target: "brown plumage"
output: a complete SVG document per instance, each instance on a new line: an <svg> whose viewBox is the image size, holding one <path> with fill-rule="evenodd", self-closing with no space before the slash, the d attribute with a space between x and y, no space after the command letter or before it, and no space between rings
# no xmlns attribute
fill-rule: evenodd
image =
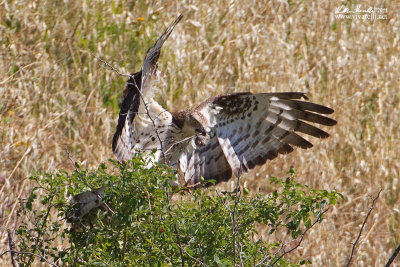
<svg viewBox="0 0 400 267"><path fill-rule="evenodd" d="M142 69L129 79L125 96L120 106L121 110L116 132L113 141L113 152L120 161L131 159L135 152L157 150L154 161L163 160L178 170L178 180L180 185L198 185L202 176L206 180L213 179L219 182L229 180L233 174L237 176L267 162L282 154L290 153L296 147L306 149L314 146L299 134L304 134L319 138L327 138L329 134L309 123L314 123L327 126L335 125L336 121L324 115L333 113L332 109L321 105L302 100L308 100L307 96L301 92L267 93L252 94L248 92L224 95L211 98L201 103L198 107L171 113L162 108L153 98L151 82L162 45L171 33L176 24L181 20L182 14L169 27L147 54Z"/></svg>

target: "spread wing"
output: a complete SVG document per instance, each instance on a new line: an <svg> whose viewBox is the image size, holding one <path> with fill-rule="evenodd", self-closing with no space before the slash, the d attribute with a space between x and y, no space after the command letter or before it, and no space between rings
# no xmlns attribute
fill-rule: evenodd
<svg viewBox="0 0 400 267"><path fill-rule="evenodd" d="M320 138L327 138L330 134L308 123L310 122L330 126L335 125L336 121L320 114L330 114L334 111L327 107L298 99L308 99L304 93L288 92L290 93L264 93L260 94L242 93L221 96L210 99L195 109L199 111L207 118L210 129L210 142L205 146L196 149L186 156L181 158L180 167L187 185L193 185L199 183L201 175L205 180L214 178L217 182L229 180L233 174L237 177L258 165L262 165L281 154L291 153L296 146L305 149L314 146L299 134L300 133Z"/></svg>
<svg viewBox="0 0 400 267"><path fill-rule="evenodd" d="M144 60L142 69L130 77L123 95L123 99L120 104L120 112L115 134L113 138L112 147L113 152L119 161L131 159L135 151L140 150L149 151L155 149L161 151L161 145L158 139L164 140L166 136L168 128L171 123L172 117L170 113L164 109L156 102L152 99L153 89L151 85L151 79L154 75L157 68L157 61L159 57L162 46L170 35L178 22L183 18L181 14L166 30L156 42L148 51ZM159 136L155 132L154 128L158 128ZM160 157L158 152L156 158Z"/></svg>
<svg viewBox="0 0 400 267"><path fill-rule="evenodd" d="M161 48L170 35L174 29L177 23L182 19L183 15L181 13L176 20L169 25L169 26L161 36L152 47L148 50L145 58L143 63L142 72L143 73L142 78L142 83L141 81L142 87L143 95L150 98L152 95L151 88L150 84L151 78L155 73L157 69L157 62L160 55Z"/></svg>

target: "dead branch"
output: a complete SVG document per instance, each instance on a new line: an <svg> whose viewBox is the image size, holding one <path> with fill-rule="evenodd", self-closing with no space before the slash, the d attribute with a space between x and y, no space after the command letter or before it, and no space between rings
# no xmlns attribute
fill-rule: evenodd
<svg viewBox="0 0 400 267"><path fill-rule="evenodd" d="M94 54L91 52L90 53L91 55L100 61L108 67L107 69L106 67L106 69L114 71L120 76L129 77L133 76L129 74L124 74L118 71L118 69L114 67L110 64L104 60L99 57L98 57Z"/></svg>
<svg viewBox="0 0 400 267"><path fill-rule="evenodd" d="M175 223L174 224L174 228L176 237L179 250L182 262L182 267L186 266L185 265L185 263L182 247L180 240L179 234Z"/></svg>
<svg viewBox="0 0 400 267"><path fill-rule="evenodd" d="M0 254L0 258L7 253L16 254L23 254L30 255L35 257L40 258L50 265L58 267L59 266L50 261L46 258L38 254L33 253L29 252L25 252L13 250L8 250Z"/></svg>
<svg viewBox="0 0 400 267"><path fill-rule="evenodd" d="M320 212L312 224L307 228L305 230L302 234L299 241L296 245L296 246L291 249L287 251L286 251L270 264L269 262L268 265L269 266L273 266L284 256L290 253L298 248L301 244L303 240L306 233L319 221L320 221L322 215L328 211L328 208ZM265 260L263 260L263 261L256 265L257 266L258 266L264 263ZM278 250L280 251L283 247L283 246Z"/></svg>
<svg viewBox="0 0 400 267"><path fill-rule="evenodd" d="M204 266L209 266L207 265L203 262L197 259L192 256L185 250L183 251L192 259L196 261L200 264Z"/></svg>
<svg viewBox="0 0 400 267"><path fill-rule="evenodd" d="M386 264L385 267L389 267L393 262L396 257L400 251L400 243L399 245L394 252Z"/></svg>
<svg viewBox="0 0 400 267"><path fill-rule="evenodd" d="M8 230L8 234L9 248L11 252L10 254L11 258L11 262L13 267L16 267L16 264L14 259L15 253L12 251L15 251L15 243L13 241L12 234L10 230Z"/></svg>
<svg viewBox="0 0 400 267"><path fill-rule="evenodd" d="M158 140L160 144L161 152L164 159L164 163L166 163L166 159L163 147L163 144L154 120L151 116L146 102L144 97L140 89L137 85L135 79L131 79L134 81L134 86L139 94L142 100L146 110L146 112L151 121ZM91 52L92 56L93 56L107 66L109 70L111 70L115 72L120 76L133 78L131 74L124 74L107 62L99 57L98 57L92 53Z"/></svg>
<svg viewBox="0 0 400 267"><path fill-rule="evenodd" d="M145 100L144 96L141 91L138 87L135 80L133 78L134 83L135 84L133 84L140 95L140 96L142 100L148 116L151 121L158 140L160 145L161 152L164 159L164 163L166 164L166 158L163 146L163 143L160 136L154 120L151 116L148 108L148 104Z"/></svg>
<svg viewBox="0 0 400 267"><path fill-rule="evenodd" d="M233 210L231 213L232 222L232 226L233 244L234 262L234 266L236 266L236 227L237 229L236 223L236 219L235 214L236 216L236 211L238 200L240 197L239 180L240 176L238 176L237 179L236 187L235 191L235 200ZM241 165L240 168L239 173L241 173Z"/></svg>
<svg viewBox="0 0 400 267"><path fill-rule="evenodd" d="M367 220L371 213L374 208L375 201L379 198L380 194L382 191L382 189L381 188L377 195L373 200L372 198L372 204L362 224L361 228L355 241L352 246L352 248L351 252L350 257L346 265L346 267L348 267L350 264L353 257L354 251L357 244L360 238L364 227L367 221Z"/></svg>
<svg viewBox="0 0 400 267"><path fill-rule="evenodd" d="M172 144L165 152L165 154L168 154L171 149L175 146L179 144L187 141L193 138L195 136L189 136L191 137L187 137L183 139Z"/></svg>

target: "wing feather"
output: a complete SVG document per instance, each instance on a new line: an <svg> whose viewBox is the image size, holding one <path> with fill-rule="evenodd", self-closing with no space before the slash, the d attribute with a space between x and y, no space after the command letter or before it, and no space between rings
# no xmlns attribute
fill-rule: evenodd
<svg viewBox="0 0 400 267"><path fill-rule="evenodd" d="M178 22L183 18L181 14L166 30L156 42L148 51L144 60L142 70L130 76L123 95L123 99L120 104L120 111L116 131L113 138L112 147L113 152L119 161L124 161L132 158L134 152L140 150L148 151L154 149L160 150L162 145L159 143L159 137L163 143L168 135L168 127L171 125L172 115L161 107L159 104L152 99L152 93L150 81L157 67L157 61L159 57L162 46L170 35ZM159 151L155 159L159 159ZM158 137L154 127L158 130ZM144 106L145 101L147 106Z"/></svg>
<svg viewBox="0 0 400 267"><path fill-rule="evenodd" d="M303 98L308 99L304 93L290 92L286 93L264 93L260 94L240 93L220 96L207 100L196 108L208 119L208 125L215 134L207 145L194 150L188 159L187 170L191 170L190 177L191 181L199 181L200 175L207 179L214 179L218 182L228 180L232 174L239 176L258 165L262 165L275 158L280 154L287 154L294 150L293 146L307 149L314 145L297 133L301 133L320 138L326 138L330 134L306 122L330 126L335 125L336 121L320 114L330 114L334 111L327 107L314 103L298 100ZM212 171L220 168L220 172Z"/></svg>
<svg viewBox="0 0 400 267"><path fill-rule="evenodd" d="M179 164L178 173L180 173L180 179L184 179L179 183L187 186L188 185L199 185L201 176L208 180L211 179L215 179L221 181L226 181L230 179L232 175L232 169L230 165L227 161L224 153L214 132L212 135L210 141L207 145L194 150L190 153L184 153L180 159Z"/></svg>
<svg viewBox="0 0 400 267"><path fill-rule="evenodd" d="M206 121L206 127L210 140L205 146L197 147L193 138L180 143L185 136L180 126L173 123L173 115L165 110L156 102L152 98L152 91L151 80L157 68L157 61L160 55L161 48L177 24L182 18L181 14L166 30L151 48L147 52L141 71L132 75L128 81L120 107L120 112L117 126L112 145L114 154L121 161L130 159L135 151L156 149L160 152L162 144L172 151L166 156L169 163L178 170L180 185L197 185L202 177L207 180L214 179L218 182L229 180L233 174L238 177L244 172L275 158L280 154L292 153L294 146L306 149L313 146L310 142L297 133L300 133L320 138L326 138L330 134L309 123L314 123L327 126L335 125L336 121L324 115L333 113L333 109L300 99L308 100L307 96L301 92L267 93L258 94L244 93L230 94L208 99L195 109L187 112L194 111L201 114Z"/></svg>
<svg viewBox="0 0 400 267"><path fill-rule="evenodd" d="M152 92L149 92L150 88L151 88L150 83L151 78L154 74L157 68L157 62L159 58L161 49L163 45L170 35L179 21L182 19L183 15L181 13L175 21L171 23L168 27L156 42L148 51L144 60L142 70L143 74L142 79L142 89L144 96L151 97Z"/></svg>

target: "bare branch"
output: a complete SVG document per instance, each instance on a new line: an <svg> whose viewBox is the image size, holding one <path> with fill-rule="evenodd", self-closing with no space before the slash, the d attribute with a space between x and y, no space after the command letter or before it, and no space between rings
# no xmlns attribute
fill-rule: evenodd
<svg viewBox="0 0 400 267"><path fill-rule="evenodd" d="M92 229L87 230L86 226L82 224L81 224L88 232L85 234L87 235L85 241L79 246L78 247L75 253L74 261L73 266L77 266L76 265L78 261L78 256L79 252L87 243L91 236L92 230Z"/></svg>
<svg viewBox="0 0 400 267"><path fill-rule="evenodd" d="M166 163L166 159L163 147L163 143L161 139L157 128L154 120L151 116L146 102L141 90L140 89L137 85L135 80L133 78L134 83L135 84L133 84L139 94L140 95L146 110L146 112L151 121L158 140L160 144L161 152L164 159L164 163ZM128 77L132 78L132 75L128 74L124 74L118 71L118 69L114 67L110 64L104 60L91 53L95 58L99 60L109 68L107 69L114 71L120 76Z"/></svg>
<svg viewBox="0 0 400 267"><path fill-rule="evenodd" d="M286 251L281 255L274 261L270 264L267 265L269 266L273 266L284 256L290 253L298 248L301 244L303 240L305 235L320 219L322 215L328 211L328 208L320 212L312 224L307 228L305 230L302 234L300 239L296 246L291 249L287 251ZM262 264L264 262L260 262L260 263L255 266L257 266ZM281 247L280 250L282 249Z"/></svg>
<svg viewBox="0 0 400 267"><path fill-rule="evenodd" d="M67 154L68 158L71 162L78 174L85 186L89 187L90 189L94 191L95 189L89 185L86 181L86 180L81 174L75 163L71 157L70 154L69 150L67 148Z"/></svg>
<svg viewBox="0 0 400 267"><path fill-rule="evenodd" d="M207 266L205 263L197 259L192 256L185 250L183 251L192 259L196 261L200 264L204 266Z"/></svg>
<svg viewBox="0 0 400 267"><path fill-rule="evenodd" d="M11 258L11 262L13 267L16 267L16 264L14 259L15 253L14 254L15 248L15 243L13 241L12 234L10 230L8 230L8 234L9 248L11 252L10 254Z"/></svg>
<svg viewBox="0 0 400 267"><path fill-rule="evenodd" d="M182 267L184 267L185 266L185 262L183 253L182 246L181 244L179 235L177 229L175 222L174 224L174 228L177 241L180 254L182 262Z"/></svg>
<svg viewBox="0 0 400 267"><path fill-rule="evenodd" d="M373 200L372 198L372 204L369 211L366 216L362 224L361 228L355 241L352 246L352 248L351 252L350 257L346 265L346 267L350 266L351 260L352 260L355 248L361 236L361 234L366 223L368 218L370 215L374 207L375 201L379 198L380 194L382 191L382 189L381 188L377 195Z"/></svg>
<svg viewBox="0 0 400 267"><path fill-rule="evenodd" d="M118 69L114 67L110 64L104 60L99 57L98 57L91 52L90 52L92 56L96 58L96 59L100 61L108 67L109 68L105 68L113 71L115 71L119 76L130 77L132 76L129 74L124 74L120 72L119 71Z"/></svg>
<svg viewBox="0 0 400 267"><path fill-rule="evenodd" d="M160 145L161 152L164 159L164 163L166 164L166 158L163 146L163 143L160 136L154 120L151 116L148 107L148 103L146 103L145 98L141 91L137 85L135 80L133 78L134 83L135 84L133 84L140 95L144 105L147 114L151 121L158 140ZM117 73L119 74L118 71Z"/></svg>
<svg viewBox="0 0 400 267"><path fill-rule="evenodd" d="M238 200L240 197L239 180L240 176L238 176L235 190L235 199L233 211L231 212L232 224L233 245L234 261L234 266L236 266L236 226L236 219L235 214L236 216L236 211ZM239 173L241 173L241 165L240 168Z"/></svg>
<svg viewBox="0 0 400 267"><path fill-rule="evenodd" d="M396 257L400 251L400 243L399 245L394 252L390 258L385 266L385 267L389 267L393 262Z"/></svg>
<svg viewBox="0 0 400 267"><path fill-rule="evenodd" d="M58 267L59 266L54 263L50 261L46 258L38 254L33 253L29 252L25 252L13 250L8 250L6 251L0 255L0 258L7 253L9 253L14 254L12 253L20 254L24 254L34 256L40 258L50 265L53 266L54 266Z"/></svg>
<svg viewBox="0 0 400 267"><path fill-rule="evenodd" d="M191 136L187 137L183 139L172 144L165 152L165 154L169 154L168 153L174 146L187 141L193 138L195 136Z"/></svg>

